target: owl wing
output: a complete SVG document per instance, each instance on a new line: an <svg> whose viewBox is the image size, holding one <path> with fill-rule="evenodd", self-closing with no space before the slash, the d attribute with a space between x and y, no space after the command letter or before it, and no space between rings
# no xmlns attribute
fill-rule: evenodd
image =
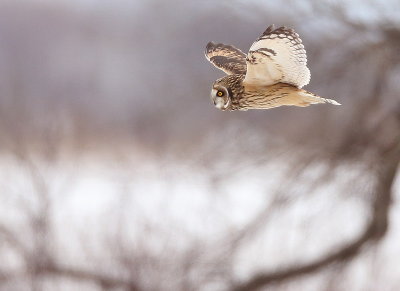
<svg viewBox="0 0 400 291"><path fill-rule="evenodd" d="M216 44L212 42L209 42L206 47L205 51L205 55L208 60L216 67L220 69L229 75L234 74L246 74L246 55L240 50L232 46L219 43L220 44Z"/></svg>
<svg viewBox="0 0 400 291"><path fill-rule="evenodd" d="M261 85L271 85L279 82L293 85L300 88L308 84L310 80L310 72L306 65L307 61L306 52L299 36L293 29L282 27L275 29L272 24L266 30L252 45L246 58L247 64L247 71L244 82L248 84Z"/></svg>

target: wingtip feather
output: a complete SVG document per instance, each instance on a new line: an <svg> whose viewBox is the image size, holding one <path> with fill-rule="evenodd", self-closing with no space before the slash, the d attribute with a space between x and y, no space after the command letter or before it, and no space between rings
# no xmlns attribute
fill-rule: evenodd
<svg viewBox="0 0 400 291"><path fill-rule="evenodd" d="M334 105L338 105L336 106L342 105L342 104L334 100L330 99L327 99L331 102L328 102Z"/></svg>
<svg viewBox="0 0 400 291"><path fill-rule="evenodd" d="M207 53L209 51L211 47L215 45L215 43L211 41L207 43L205 50Z"/></svg>
<svg viewBox="0 0 400 291"><path fill-rule="evenodd" d="M208 42L205 48L204 53L207 60L209 60L210 59L208 54L209 54L211 48L215 46L215 43L211 41L209 42Z"/></svg>
<svg viewBox="0 0 400 291"><path fill-rule="evenodd" d="M275 27L274 24L271 24L271 25L267 27L267 28L263 33L261 36L264 36L270 34L273 30L274 32Z"/></svg>

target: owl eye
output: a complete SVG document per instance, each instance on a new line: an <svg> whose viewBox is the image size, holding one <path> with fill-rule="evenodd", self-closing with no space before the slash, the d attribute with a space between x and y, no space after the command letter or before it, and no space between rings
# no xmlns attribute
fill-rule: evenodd
<svg viewBox="0 0 400 291"><path fill-rule="evenodd" d="M222 97L224 94L224 92L222 91L218 91L216 95L219 97Z"/></svg>

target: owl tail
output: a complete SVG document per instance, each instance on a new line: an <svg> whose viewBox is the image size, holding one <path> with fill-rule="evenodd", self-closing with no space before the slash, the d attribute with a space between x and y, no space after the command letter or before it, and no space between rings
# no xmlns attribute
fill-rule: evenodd
<svg viewBox="0 0 400 291"><path fill-rule="evenodd" d="M336 101L332 99L329 99L323 98L313 93L303 90L302 90L296 94L300 97L299 103L295 105L303 107L308 106L312 104L327 103L335 105L342 105Z"/></svg>

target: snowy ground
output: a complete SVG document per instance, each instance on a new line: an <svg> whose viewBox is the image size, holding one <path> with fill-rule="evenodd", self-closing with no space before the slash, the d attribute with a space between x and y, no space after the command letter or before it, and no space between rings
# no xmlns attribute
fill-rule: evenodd
<svg viewBox="0 0 400 291"><path fill-rule="evenodd" d="M144 160L140 155L117 160L87 155L76 160L56 164L38 165L37 170L50 196L50 220L52 231L52 249L64 264L84 265L88 257L101 253L105 259L108 255L101 242L119 233L133 242L146 234L150 246L154 248L163 247L164 241L174 238L176 251L187 248L193 240L202 241L209 246L218 246L228 238L241 230L266 208L281 187L275 181L284 181L285 167L277 164L260 165L250 169L245 168L234 175L224 176L216 182L204 167L196 168L191 164L148 157ZM267 215L260 228L262 235L252 236L236 255L236 271L242 279L259 270L274 269L296 262L306 262L356 236L366 222L366 200L362 193L346 193L336 181L351 179L353 170L342 170L331 184L305 196L301 188L279 193L288 200L281 206L276 207ZM17 232L26 228L27 209L39 208L34 175L24 163L11 158L3 157L0 170L2 199L0 218L4 225L11 226ZM391 212L391 226L382 247L378 249L372 264L364 259L356 260L352 266L354 290L362 290L364 282L374 271L376 284L399 284L400 272L397 267L400 250L398 243L400 236L400 205L397 194ZM152 229L152 234L148 236L144 229ZM275 173L267 179L265 173ZM396 189L399 194L399 180Z"/></svg>

